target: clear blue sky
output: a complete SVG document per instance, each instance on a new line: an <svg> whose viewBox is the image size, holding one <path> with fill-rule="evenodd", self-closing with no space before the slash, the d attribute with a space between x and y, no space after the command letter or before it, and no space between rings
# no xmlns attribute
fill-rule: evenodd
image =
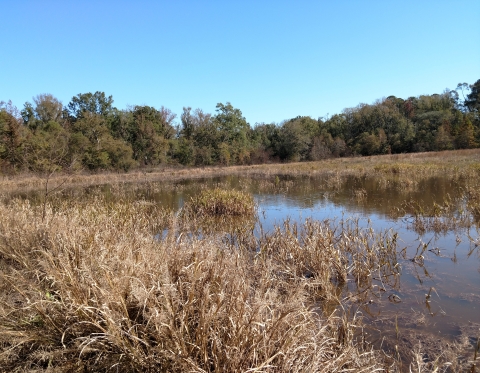
<svg viewBox="0 0 480 373"><path fill-rule="evenodd" d="M51 93L66 105L75 94L99 91L113 96L115 106L123 110L129 105L165 106L180 116L183 105L213 113L218 102L232 102L252 125L256 122L278 122L299 115L321 116L338 113L344 109L391 95L404 98L426 94L441 93L446 88L454 89L459 82L473 83L480 78L480 0L395 0L223 1L169 1L48 1L0 0L1 17L0 28L0 101L12 100L19 109L39 93Z"/></svg>

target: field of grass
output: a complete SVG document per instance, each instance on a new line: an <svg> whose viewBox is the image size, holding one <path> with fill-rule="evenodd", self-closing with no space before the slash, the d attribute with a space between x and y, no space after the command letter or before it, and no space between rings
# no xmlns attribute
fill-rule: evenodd
<svg viewBox="0 0 480 373"><path fill-rule="evenodd" d="M60 185L64 187L122 183L167 182L190 179L195 179L231 175L236 175L267 178L275 178L275 176L297 176L322 178L337 182L346 177L351 176L362 177L376 175L403 177L407 179L444 174L460 177L468 177L480 174L480 149L465 150L373 156L369 157L339 158L314 162L221 167L186 168L170 167L153 168L127 173L103 173L89 174L79 173L72 175L53 174L48 180L50 189ZM4 175L0 181L0 192L23 189L39 189L45 186L47 177L33 174L22 174L20 175Z"/></svg>
<svg viewBox="0 0 480 373"><path fill-rule="evenodd" d="M207 191L191 201L190 213L177 214L150 201L129 199L122 191L108 199L100 193L64 199L45 194L43 203L35 204L25 200L4 198L0 210L0 372L234 372L455 372L466 368L446 354L430 361L423 361L421 349L411 351L412 362L406 367L395 353L389 354L370 345L363 334L363 321L357 305L367 302L371 293L395 287L399 271L396 232L360 228L358 221L347 218L337 223L309 221L300 226L287 220L271 233L253 234L251 196L222 190ZM216 176L230 173L265 178L265 188L287 188L281 176L305 176L323 178L324 183L341 183L345 177L378 175L386 179L399 177L406 181L439 174L468 179L470 183L465 192L467 210L474 214L479 212L480 150L330 160L323 162L190 170L153 170L144 174L53 176L46 187L152 181ZM45 179L25 175L12 179L4 178L0 186L5 194L14 189L45 188ZM426 215L418 213L418 224L449 214L447 202ZM224 215L241 215L249 221L236 226ZM364 192L354 191L355 198L365 198ZM406 203L404 211L419 209ZM371 281L381 279L382 288Z"/></svg>

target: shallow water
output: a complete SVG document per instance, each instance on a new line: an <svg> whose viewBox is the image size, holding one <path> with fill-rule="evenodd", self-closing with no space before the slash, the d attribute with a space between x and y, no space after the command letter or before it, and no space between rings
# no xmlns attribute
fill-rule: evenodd
<svg viewBox="0 0 480 373"><path fill-rule="evenodd" d="M263 220L263 225L269 228L281 222L287 217L300 223L311 217L320 220L356 216L365 227L368 221L376 231L391 228L400 235L399 251L406 247L404 260L400 255L399 262L402 267L399 290L393 292L402 300L398 303L389 302L388 297L392 292L388 291L360 310L367 319L382 331L390 334L394 333L395 325L391 322L396 315L402 333L423 331L451 339L460 334L461 325L480 322L480 248L475 248L467 234L478 241L478 232L473 228L438 234L431 232L419 234L409 228L408 217L392 218L390 213L393 208L398 207L407 199L413 199L425 205L433 205L434 202L441 203L447 194L455 194L455 188L448 185L441 180L430 180L421 186L422 191L382 193L374 188L374 183L368 182L358 186L366 189L367 198L358 202L347 187L332 194L321 190L314 190L304 194L292 192L279 195L263 194L256 194ZM415 256L417 248L421 242L428 243L423 266L409 260ZM430 291L429 303L425 297Z"/></svg>
<svg viewBox="0 0 480 373"><path fill-rule="evenodd" d="M153 200L166 207L177 210L183 206L184 202L203 188L219 187L240 189L253 194L258 205L259 221L264 231L270 231L286 219L301 224L307 219L340 221L351 217L358 218L362 227L370 225L377 231L391 229L399 234L398 256L401 269L399 287L395 289L389 288L386 292L373 294L368 303L356 309L374 330L375 337L397 335L397 326L400 334L424 331L439 338L452 339L459 335L464 325L480 324L480 249L475 243L480 244L478 233L478 223L467 229L445 230L440 233L415 231L412 225L412 216L403 209L406 200L428 208L447 199L461 205L460 195L464 185L460 182L438 177L409 183L397 180L351 178L345 183L327 183L310 178L265 180L261 179L245 179L230 176L222 178L179 182L167 187L159 183L146 186L129 186L132 197ZM422 264L412 261L421 243L428 244L423 254L425 260ZM116 198L114 188L107 185L101 188L106 197ZM393 293L401 302L391 302ZM64 193L66 197L77 192L71 190ZM35 199L35 193L22 196Z"/></svg>

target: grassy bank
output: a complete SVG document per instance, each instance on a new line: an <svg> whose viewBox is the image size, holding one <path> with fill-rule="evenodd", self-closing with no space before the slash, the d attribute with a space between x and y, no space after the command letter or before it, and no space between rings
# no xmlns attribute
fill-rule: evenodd
<svg viewBox="0 0 480 373"><path fill-rule="evenodd" d="M123 183L163 182L214 177L229 175L237 175L267 178L273 178L277 176L303 176L323 178L335 181L349 176L390 175L403 176L407 178L443 174L462 176L476 175L480 174L480 149L387 155L366 157L342 158L312 162L221 167L185 168L169 168L169 167L145 169L141 172L137 171L128 173L107 173L85 174L80 173L72 175L53 174L48 180L51 188L59 185L63 187ZM0 181L0 191L7 191L15 189L36 189L43 188L47 180L47 176L26 174L4 176Z"/></svg>

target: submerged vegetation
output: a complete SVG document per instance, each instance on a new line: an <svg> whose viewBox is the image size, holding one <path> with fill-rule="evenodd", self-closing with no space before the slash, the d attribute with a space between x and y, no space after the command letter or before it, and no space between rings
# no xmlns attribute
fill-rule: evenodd
<svg viewBox="0 0 480 373"><path fill-rule="evenodd" d="M0 167L4 176L0 181L0 366L7 371L234 372L328 372L333 371L438 372L475 371L478 360L477 323L448 345L430 347L401 334L399 323L427 324L426 315L433 315L431 299L440 296L432 285L425 295L426 314L412 310L413 315L377 320L395 336L379 343L367 333L376 322L372 309L383 302L400 305L403 295L399 293L402 268L409 265L420 283L429 276L426 266L429 253L441 258L441 249L422 242L413 253L402 247L402 238L393 230L378 230L349 216L321 221L279 221L273 230L263 231L251 187L281 195L300 188L299 193L321 191L326 199L344 194L352 204L367 205L374 199L391 219L401 219L418 234L456 232L458 246L461 231L471 242L467 255L479 254L480 190L480 149L468 149L480 144L478 105L472 100L461 103L452 92L403 100L392 97L373 105L363 105L326 120L301 117L276 125L259 125L251 129L237 108L219 103L216 117L185 108L181 127L175 132L170 110L136 106L132 111L117 111L111 98L99 92L75 97L66 109L52 96L41 95L19 115L10 104L0 107ZM201 192L188 195L180 211L154 203L156 193L173 194L186 186L182 181L199 178ZM437 201L424 191L434 180L443 180L437 187L455 186L456 192ZM239 177L235 188L223 181L207 183L217 176ZM262 164L277 160L291 163ZM123 174L114 171L137 169ZM367 157L346 157L350 155L372 155ZM458 262L455 250L451 262ZM202 165L195 169L182 166Z"/></svg>

